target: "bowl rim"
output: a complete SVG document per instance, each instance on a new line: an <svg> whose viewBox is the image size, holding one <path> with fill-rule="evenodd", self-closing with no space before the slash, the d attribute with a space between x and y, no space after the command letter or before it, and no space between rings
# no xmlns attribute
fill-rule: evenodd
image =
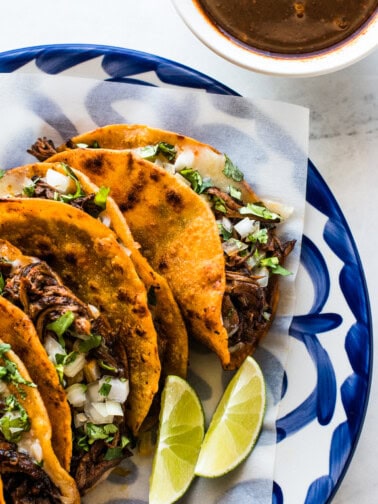
<svg viewBox="0 0 378 504"><path fill-rule="evenodd" d="M265 74L286 77L309 77L333 72L346 67L358 61L368 55L378 47L378 8L364 25L353 35L328 50L302 55L282 55L274 53L268 53L247 48L233 41L216 28L196 4L194 0L171 0L176 10L184 22L197 38L216 54L243 68Z"/></svg>

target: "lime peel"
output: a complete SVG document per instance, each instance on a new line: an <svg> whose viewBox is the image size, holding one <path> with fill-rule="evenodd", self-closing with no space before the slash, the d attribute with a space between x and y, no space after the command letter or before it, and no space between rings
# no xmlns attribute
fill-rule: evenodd
<svg viewBox="0 0 378 504"><path fill-rule="evenodd" d="M204 415L201 403L196 393L185 380L176 376L168 376L166 380L162 394L157 445L153 461L150 481L149 504L169 504L175 502L185 493L194 477L194 471L204 434Z"/></svg>
<svg viewBox="0 0 378 504"><path fill-rule="evenodd" d="M264 377L258 363L251 357L247 357L228 385L216 409L204 438L195 469L195 474L202 477L213 478L226 474L238 466L249 455L257 440L261 430L266 408L266 394Z"/></svg>

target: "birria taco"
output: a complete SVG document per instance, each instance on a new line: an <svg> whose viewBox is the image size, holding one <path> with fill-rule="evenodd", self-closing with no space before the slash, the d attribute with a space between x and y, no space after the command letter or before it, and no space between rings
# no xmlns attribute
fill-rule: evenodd
<svg viewBox="0 0 378 504"><path fill-rule="evenodd" d="M162 381L166 375L173 374L186 378L188 358L188 341L186 329L181 313L165 278L155 272L140 252L139 245L134 240L125 220L116 204L109 194L109 188L96 186L83 173L75 171L66 164L59 163L36 163L18 167L6 171L0 181L0 198L9 197L24 197L57 200L76 207L102 221L114 231L125 247L135 268L147 291L148 308L151 313L158 338L159 357L162 370Z"/></svg>
<svg viewBox="0 0 378 504"><path fill-rule="evenodd" d="M224 367L235 368L253 351L272 323L279 299L278 277L289 273L283 266L285 258L295 245L293 241L281 242L275 228L283 221L288 208L268 202L262 202L244 179L243 175L226 155L207 145L182 135L138 125L112 125L74 137L55 150L53 143L41 140L29 151L40 159L50 155L49 162L65 162L84 173L98 185L103 184L111 187L113 197L127 220L135 239L141 244L143 253L157 272L166 277L182 310L191 333L217 353Z"/></svg>
<svg viewBox="0 0 378 504"><path fill-rule="evenodd" d="M14 347L24 355L24 361L35 379L45 403L59 410L51 420L63 423L69 434L56 433L57 452L65 450L70 458L70 472L82 494L89 489L124 458L130 455L127 447L129 440L126 424L127 409L126 405L129 389L127 355L120 339L116 339L106 318L98 313L97 309L82 302L64 285L59 277L44 261L25 255L8 242L0 239L0 249L2 288L2 297L20 308L30 318L36 329L34 335L29 333L29 352L26 341L14 338ZM54 405L49 403L51 398L40 385L51 377L51 372L47 376L43 373L47 360L52 362L59 380L55 387L63 390L64 399L58 399ZM67 414L61 403L69 403L71 413ZM38 348L37 341L42 344Z"/></svg>
<svg viewBox="0 0 378 504"><path fill-rule="evenodd" d="M66 286L87 306L93 307L109 325L112 340L120 341L126 352L130 387L130 392L127 400L125 420L133 433L137 434L150 409L153 400L158 388L161 368L158 354L157 337L147 302L147 293L143 284L139 278L124 246L120 244L116 235L105 225L78 209L58 201L26 199L0 200L0 235L2 239L8 240L24 254L44 260L61 279L62 283Z"/></svg>
<svg viewBox="0 0 378 504"><path fill-rule="evenodd" d="M60 464L52 448L51 441L52 428L45 406L38 389L32 380L23 362L13 350L12 345L0 340L0 497L0 502L12 503L25 502L42 502L70 504L80 503L80 499L78 491L74 481ZM16 340L20 336L14 333L21 328L17 326L18 318L14 318L15 313L6 307L6 301L0 298L1 317L0 322L2 332L10 340L15 334Z"/></svg>

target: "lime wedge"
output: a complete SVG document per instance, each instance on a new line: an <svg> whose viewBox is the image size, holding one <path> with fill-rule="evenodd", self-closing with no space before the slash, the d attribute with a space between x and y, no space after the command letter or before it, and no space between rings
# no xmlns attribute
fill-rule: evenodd
<svg viewBox="0 0 378 504"><path fill-rule="evenodd" d="M159 421L159 427L156 451L154 456L150 481L149 504L168 504L174 502L184 494L194 477L194 471L204 434L204 416L202 406L196 393L186 381L176 376L168 376L162 393L161 409Z"/></svg>
<svg viewBox="0 0 378 504"><path fill-rule="evenodd" d="M260 432L265 412L266 397L264 377L259 366L252 357L247 357L228 385L213 416L203 442L195 470L196 475L209 478L217 477L227 473L233 469L243 461L251 451L256 442Z"/></svg>

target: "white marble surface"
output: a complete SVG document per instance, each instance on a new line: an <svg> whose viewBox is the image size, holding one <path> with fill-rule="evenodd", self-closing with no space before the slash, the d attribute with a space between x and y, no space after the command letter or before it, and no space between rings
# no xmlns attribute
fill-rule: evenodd
<svg viewBox="0 0 378 504"><path fill-rule="evenodd" d="M186 64L215 78L244 95L289 101L311 108L310 156L335 195L349 224L357 244L365 271L369 288L374 325L377 319L378 309L375 301L378 288L378 273L376 251L378 247L378 235L375 231L378 212L376 191L378 182L378 51L347 69L325 76L296 80L259 75L237 67L212 53L195 38L176 13L169 0L109 0L105 2L97 0L57 0L53 2L45 0L19 0L15 2L7 2L0 17L0 51L33 45L63 43L88 43L112 45L146 51ZM364 428L349 470L334 500L334 504L370 504L378 501L378 485L376 476L378 431L377 378L374 372L369 406Z"/></svg>

